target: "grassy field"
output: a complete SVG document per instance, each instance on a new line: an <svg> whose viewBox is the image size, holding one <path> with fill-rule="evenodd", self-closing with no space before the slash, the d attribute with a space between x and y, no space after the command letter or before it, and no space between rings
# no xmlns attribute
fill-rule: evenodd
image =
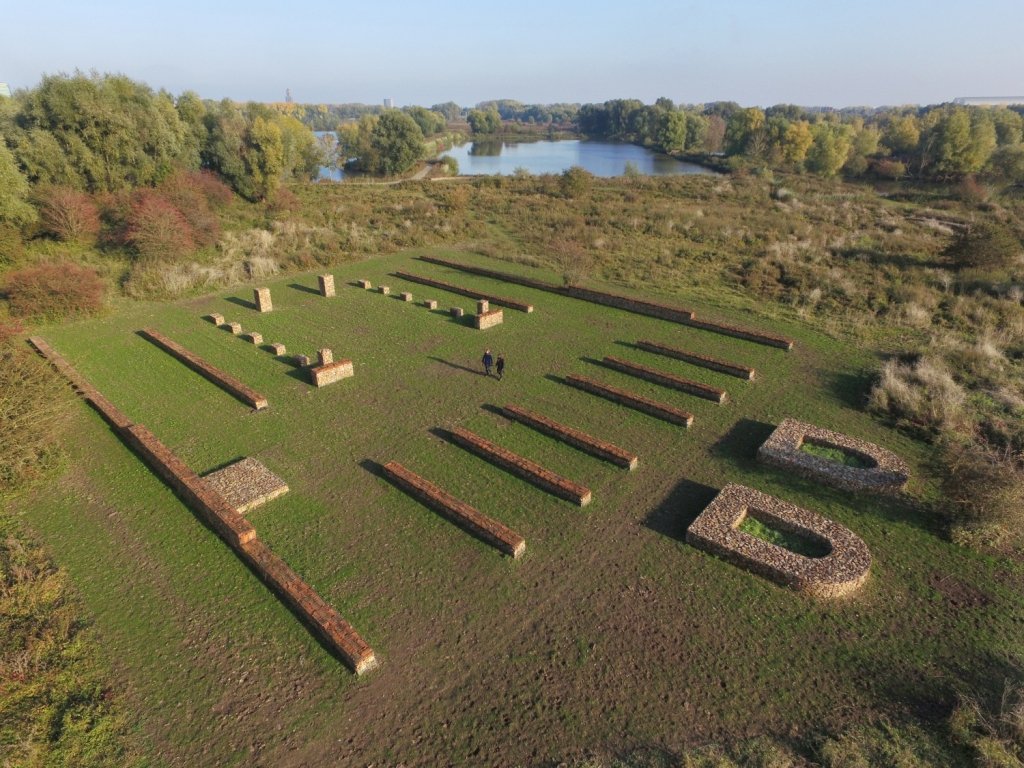
<svg viewBox="0 0 1024 768"><path fill-rule="evenodd" d="M862 410L877 359L806 324L758 316L739 292L722 305L696 282L679 281L669 297L653 289L643 297L689 306L704 316L796 338L792 353L417 262L414 251L334 268L339 296L327 300L315 294L315 272L270 282L276 309L262 316L252 308L249 288L171 304L136 303L108 317L42 329L41 334L134 421L143 423L201 474L243 456L255 456L290 484L289 494L247 515L265 540L353 623L378 652L382 668L356 680L82 403L75 404L67 470L53 483L13 501L78 585L132 712L138 743L155 765L541 765L593 751L606 756L645 747L674 753L694 744L770 734L795 744L862 723L892 721L941 728L960 689L998 691L1021 652L1024 568L1012 560L978 554L948 543L931 508L938 494L931 449L875 422ZM746 484L842 522L866 541L874 557L871 579L857 597L837 604L809 601L685 545L685 527L728 481ZM754 463L755 450L774 426L788 416L882 444L910 462L914 475L904 499L856 498ZM519 562L504 558L383 481L376 466L396 460L526 536L527 552ZM594 502L584 509L553 498L444 440L435 430L461 425L593 489ZM356 377L317 391L287 364L201 319L215 311L297 354L326 346L355 362ZM630 474L504 419L489 408L518 403L639 453L641 466ZM445 311L454 304L472 312L473 301L388 276L399 269L526 300L537 306L531 315L505 309L505 324L482 333L455 321ZM137 335L142 327L154 327L267 395L270 409L254 413ZM591 376L694 412L689 431L569 388L557 379L571 372ZM723 407L595 365L606 354L637 361L729 390ZM754 366L759 378L749 383L632 348L642 338ZM441 302L437 312L352 286L360 277ZM509 361L504 381L482 377L478 362L486 346ZM480 256L437 249L435 254L496 266ZM554 280L556 274L518 268Z"/></svg>

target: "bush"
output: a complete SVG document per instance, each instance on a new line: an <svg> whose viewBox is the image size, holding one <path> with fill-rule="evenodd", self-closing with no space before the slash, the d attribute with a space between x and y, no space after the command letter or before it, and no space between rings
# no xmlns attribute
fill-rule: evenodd
<svg viewBox="0 0 1024 768"><path fill-rule="evenodd" d="M580 166L572 166L561 174L559 181L560 190L563 196L574 199L579 198L586 194L591 188L594 179L593 175Z"/></svg>
<svg viewBox="0 0 1024 768"><path fill-rule="evenodd" d="M0 492L11 490L42 474L55 456L65 424L70 391L41 358L26 349L15 349L8 344L0 347Z"/></svg>
<svg viewBox="0 0 1024 768"><path fill-rule="evenodd" d="M142 257L155 260L174 260L193 253L196 249L195 233L181 211L162 195L152 190L142 190L136 194L131 206L127 221L126 240Z"/></svg>
<svg viewBox="0 0 1024 768"><path fill-rule="evenodd" d="M190 226L196 243L201 246L208 246L217 243L221 233L220 222L214 211L215 207L223 207L214 185L220 185L230 201L230 190L208 173L178 171L168 177L159 185L158 190L183 216Z"/></svg>
<svg viewBox="0 0 1024 768"><path fill-rule="evenodd" d="M34 197L40 216L40 224L43 231L64 242L83 242L94 243L100 231L100 219L98 207L87 193L68 187L47 185L39 188Z"/></svg>
<svg viewBox="0 0 1024 768"><path fill-rule="evenodd" d="M899 424L932 435L944 430L953 430L962 426L965 421L963 411L966 394L963 389L953 378L945 363L938 359L923 357L913 363L901 363L893 359L885 363L879 379L869 395L869 409L878 414L890 417Z"/></svg>
<svg viewBox="0 0 1024 768"><path fill-rule="evenodd" d="M1020 539L1019 529L1024 520L1024 472L1021 468L1020 457L982 445L951 442L944 447L943 455L946 471L943 481L943 490L949 518L956 534L963 536L980 535L996 544L1009 536Z"/></svg>
<svg viewBox="0 0 1024 768"><path fill-rule="evenodd" d="M957 269L1003 270L1016 266L1023 251L1020 239L1004 225L995 221L984 221L973 224L962 232L946 252Z"/></svg>
<svg viewBox="0 0 1024 768"><path fill-rule="evenodd" d="M17 317L46 320L55 320L92 314L103 306L105 285L94 270L65 262L38 265L9 273L7 277L6 296L11 314Z"/></svg>

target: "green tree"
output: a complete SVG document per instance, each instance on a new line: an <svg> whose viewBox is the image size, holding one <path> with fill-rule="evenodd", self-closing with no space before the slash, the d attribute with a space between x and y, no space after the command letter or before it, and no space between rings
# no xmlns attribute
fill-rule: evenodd
<svg viewBox="0 0 1024 768"><path fill-rule="evenodd" d="M882 133L881 142L894 153L903 155L917 152L920 136L920 127L918 119L912 114L894 116L887 121Z"/></svg>
<svg viewBox="0 0 1024 768"><path fill-rule="evenodd" d="M971 110L961 107L932 109L926 116L923 124L921 169L933 175L960 175L981 171L996 146L996 130L988 111L977 109Z"/></svg>
<svg viewBox="0 0 1024 768"><path fill-rule="evenodd" d="M572 166L561 174L559 181L560 190L564 196L574 199L579 199L588 193L592 185L594 176L580 166Z"/></svg>
<svg viewBox="0 0 1024 768"><path fill-rule="evenodd" d="M20 171L13 155L6 145L1 135L0 138L0 225L22 226L35 220L36 216L36 211L28 201L30 188L27 178Z"/></svg>
<svg viewBox="0 0 1024 768"><path fill-rule="evenodd" d="M437 112L417 106L406 108L405 112L416 122L425 138L443 132L447 125L445 116Z"/></svg>
<svg viewBox="0 0 1024 768"><path fill-rule="evenodd" d="M182 164L188 169L199 169L201 162L201 154L209 139L208 131L204 121L206 110L204 103L196 93L191 91L186 91L177 98L175 105L179 117L185 129L181 155Z"/></svg>
<svg viewBox="0 0 1024 768"><path fill-rule="evenodd" d="M675 111L661 112L658 124L657 144L667 153L681 152L686 148L687 140L687 116L683 112Z"/></svg>
<svg viewBox="0 0 1024 768"><path fill-rule="evenodd" d="M810 124L805 120L795 120L787 125L782 137L781 148L781 153L784 163L796 170L802 170L809 150L814 141Z"/></svg>
<svg viewBox="0 0 1024 768"><path fill-rule="evenodd" d="M430 110L442 114L446 120L451 121L457 120L461 117L462 111L461 107L455 103L451 101L438 104L432 105Z"/></svg>
<svg viewBox="0 0 1024 768"><path fill-rule="evenodd" d="M475 109L470 111L467 119L474 134L492 134L498 132L501 126L501 117L496 107L492 107L487 110Z"/></svg>
<svg viewBox="0 0 1024 768"><path fill-rule="evenodd" d="M368 171L385 175L401 174L410 169L423 155L423 135L418 125L410 116L396 110L390 110L383 113L378 119L370 135L370 145L375 154L373 167L366 167Z"/></svg>
<svg viewBox="0 0 1024 768"><path fill-rule="evenodd" d="M765 126L765 114L760 108L737 109L727 121L725 136L725 151L729 154L742 154L746 152L753 136Z"/></svg>
<svg viewBox="0 0 1024 768"><path fill-rule="evenodd" d="M1024 118L1017 112L1006 108L992 109L991 116L995 127L998 147L1019 144L1024 140Z"/></svg>
<svg viewBox="0 0 1024 768"><path fill-rule="evenodd" d="M851 144L850 130L848 126L822 122L815 125L812 130L813 141L807 153L806 165L809 170L827 178L836 176L847 160Z"/></svg>

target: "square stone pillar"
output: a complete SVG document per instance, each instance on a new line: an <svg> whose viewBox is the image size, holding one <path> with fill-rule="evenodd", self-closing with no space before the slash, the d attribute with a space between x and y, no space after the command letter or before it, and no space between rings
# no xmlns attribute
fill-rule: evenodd
<svg viewBox="0 0 1024 768"><path fill-rule="evenodd" d="M324 274L318 276L319 289L322 296L327 297L335 297L335 289L334 276L331 274Z"/></svg>
<svg viewBox="0 0 1024 768"><path fill-rule="evenodd" d="M477 314L484 314L489 312L489 301L482 299L477 301Z"/></svg>
<svg viewBox="0 0 1024 768"><path fill-rule="evenodd" d="M264 313L269 312L273 309L270 290L269 288L259 288L254 290L255 303L259 312Z"/></svg>
<svg viewBox="0 0 1024 768"><path fill-rule="evenodd" d="M328 348L318 349L318 365L322 366L330 364L333 362L333 353L331 349Z"/></svg>

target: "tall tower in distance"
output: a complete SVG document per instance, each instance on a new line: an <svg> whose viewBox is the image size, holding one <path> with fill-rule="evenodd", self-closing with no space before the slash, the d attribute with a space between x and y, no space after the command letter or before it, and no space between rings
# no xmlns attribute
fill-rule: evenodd
<svg viewBox="0 0 1024 768"><path fill-rule="evenodd" d="M290 88L286 88L285 98L285 102L288 103L293 103L293 99L292 94Z"/></svg>
<svg viewBox="0 0 1024 768"><path fill-rule="evenodd" d="M383 99L383 105L385 109L394 109L394 99L389 97Z"/></svg>

